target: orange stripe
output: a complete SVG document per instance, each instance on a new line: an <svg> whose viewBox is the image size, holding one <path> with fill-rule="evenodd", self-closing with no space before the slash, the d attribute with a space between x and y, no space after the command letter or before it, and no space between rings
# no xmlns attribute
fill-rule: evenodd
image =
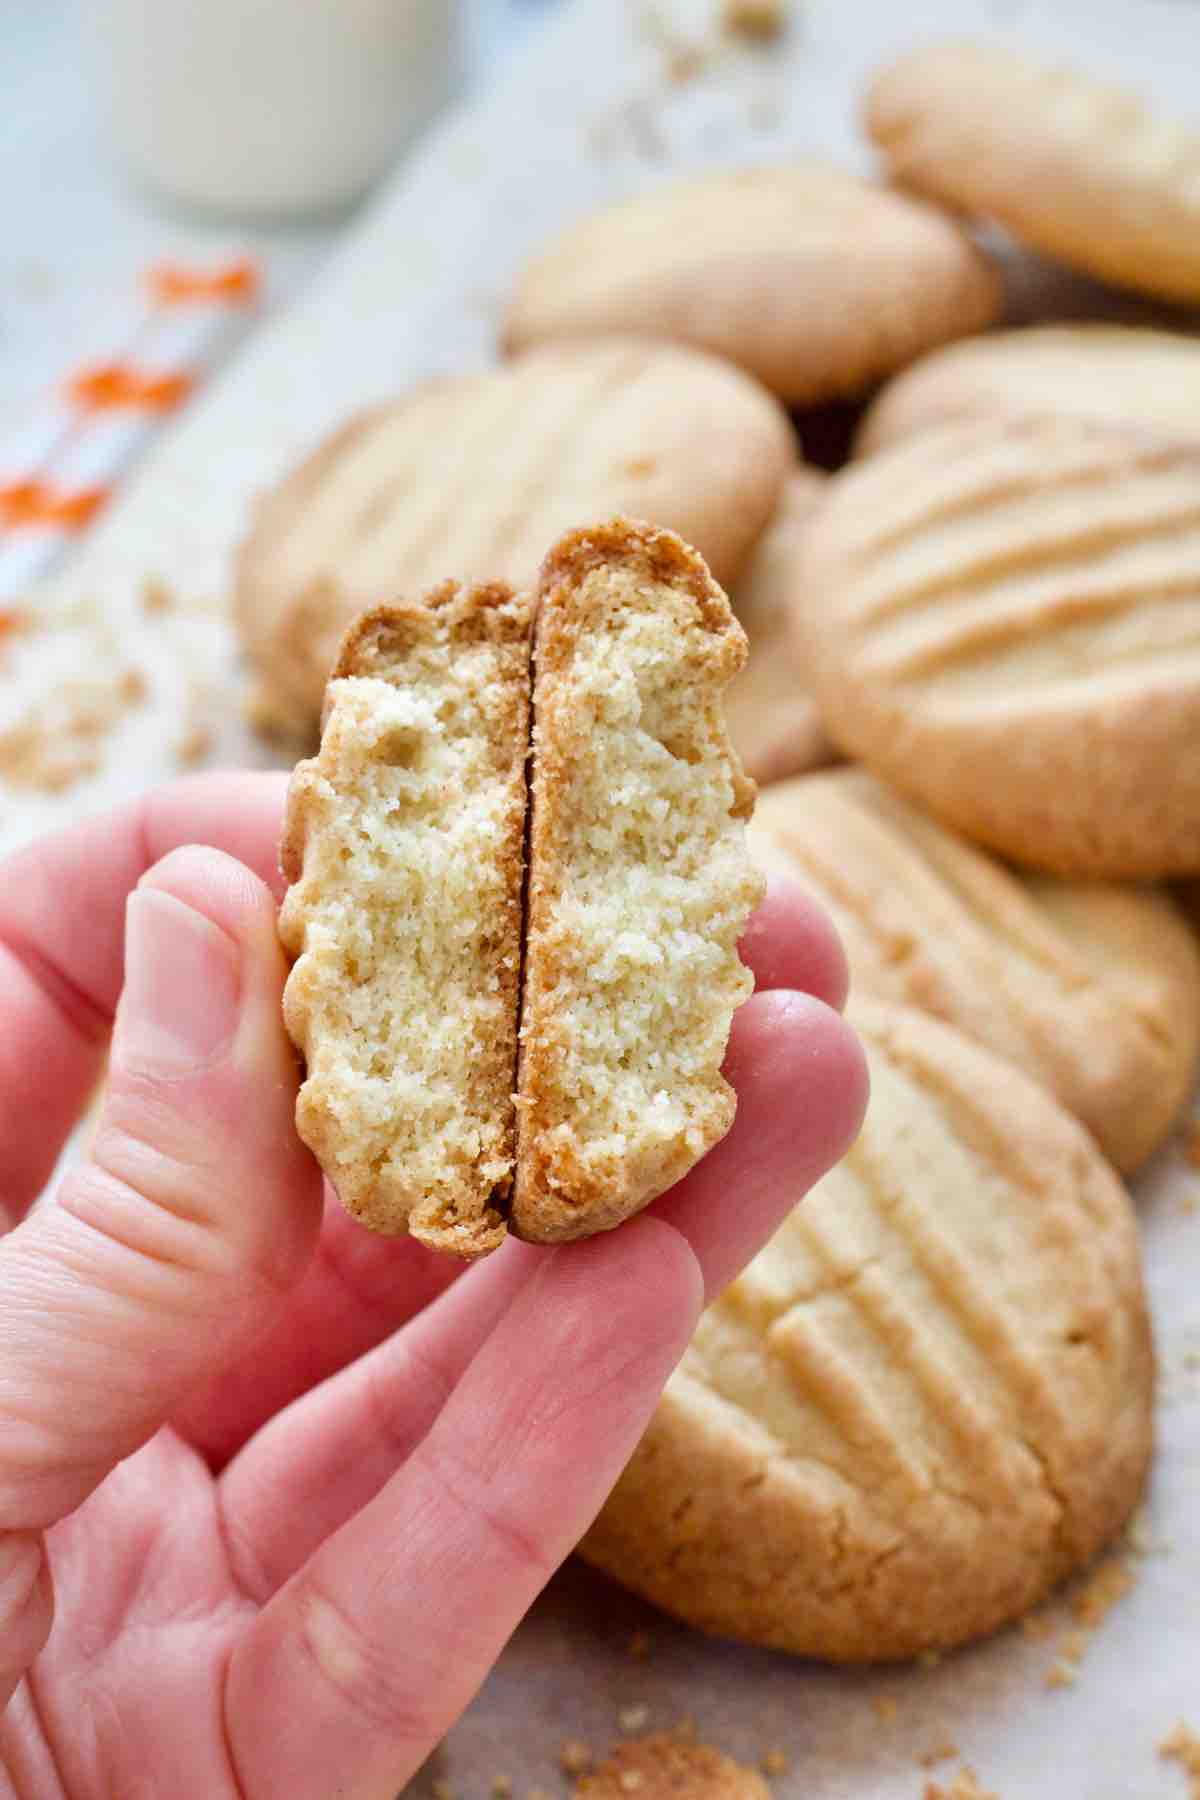
<svg viewBox="0 0 1200 1800"><path fill-rule="evenodd" d="M145 278L150 295L156 304L168 307L200 301L223 301L235 306L249 306L258 299L261 287L261 276L258 264L249 258L241 258L210 271L191 269L178 264L162 263L150 269Z"/></svg>
<svg viewBox="0 0 1200 1800"><path fill-rule="evenodd" d="M31 480L0 486L0 525L13 529L35 526L49 526L76 532L88 525L110 496L109 490L101 487L86 488L67 493L61 492L48 483Z"/></svg>
<svg viewBox="0 0 1200 1800"><path fill-rule="evenodd" d="M193 386L192 378L185 373L149 375L128 364L112 363L98 365L82 370L69 381L66 388L67 397L84 411L97 412L133 408L163 414L175 410L188 398Z"/></svg>

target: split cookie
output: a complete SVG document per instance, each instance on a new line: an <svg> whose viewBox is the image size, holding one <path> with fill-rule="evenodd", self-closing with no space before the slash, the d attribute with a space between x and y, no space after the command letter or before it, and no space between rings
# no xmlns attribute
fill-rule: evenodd
<svg viewBox="0 0 1200 1800"><path fill-rule="evenodd" d="M925 204L817 162L706 175L664 185L574 222L524 268L506 316L502 334L508 351L547 341L629 330L707 350L738 364L789 403L801 404L856 392L942 342L984 328L1000 310L1000 283L989 262L955 221Z"/></svg>
<svg viewBox="0 0 1200 1800"><path fill-rule="evenodd" d="M826 727L835 743L971 838L1021 862L1063 875L1147 877L1200 873L1200 443L1086 420L1004 417L926 431L835 476L805 535L795 617L809 676Z"/></svg>
<svg viewBox="0 0 1200 1800"><path fill-rule="evenodd" d="M776 786L760 796L748 839L759 866L797 877L830 913L847 952L854 995L912 1005L941 1018L1038 1079L1089 1128L1104 1153L1121 1171L1135 1169L1168 1135L1190 1091L1200 1053L1200 951L1185 920L1167 895L1146 888L1019 875L946 829L861 769L849 768L808 775Z"/></svg>
<svg viewBox="0 0 1200 1800"><path fill-rule="evenodd" d="M739 371L693 351L625 339L547 347L492 373L433 382L354 420L322 444L261 501L237 568L235 612L240 635L260 682L259 711L299 736L315 729L326 679L341 636L360 611L381 601L414 600L446 576L532 587L547 543L582 520L629 512L678 531L703 554L720 582L733 581L773 510L796 453L789 421L771 397Z"/></svg>
<svg viewBox="0 0 1200 1800"><path fill-rule="evenodd" d="M995 219L1031 246L1099 278L1175 300L1200 300L1200 134L1158 115L1135 94L1075 71L1042 66L995 45L948 44L915 50L886 67L872 82L865 106L866 128L886 157L892 177L912 190L972 215Z"/></svg>
<svg viewBox="0 0 1200 1800"><path fill-rule="evenodd" d="M511 1222L518 1235L547 1243L611 1227L676 1181L730 1128L736 1096L720 1072L734 1009L753 989L736 944L764 885L747 854L743 824L755 793L729 743L722 710L723 691L745 658L745 637L700 558L669 533L620 521L567 535L548 556L541 577L536 641L529 892L519 1071L518 1161Z"/></svg>
<svg viewBox="0 0 1200 1800"><path fill-rule="evenodd" d="M1081 1127L1032 1081L942 1024L903 1009L861 1008L853 1015L867 1047L873 1093L860 1141L795 1209L767 1246L704 1315L643 1439L583 1546L584 1555L631 1587L699 1628L841 1663L904 1658L961 1644L1016 1619L1120 1532L1141 1494L1151 1451L1154 1368L1135 1220L1126 1192Z"/></svg>

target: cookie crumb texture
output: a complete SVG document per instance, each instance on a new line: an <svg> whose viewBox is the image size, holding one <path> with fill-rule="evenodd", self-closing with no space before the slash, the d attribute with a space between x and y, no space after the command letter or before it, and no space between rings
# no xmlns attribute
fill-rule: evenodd
<svg viewBox="0 0 1200 1800"><path fill-rule="evenodd" d="M518 1107L519 1157L510 1226L535 1242L562 1241L614 1226L677 1180L730 1128L735 1095L721 1073L734 1008L752 992L752 978L737 955L738 938L764 887L747 854L743 824L755 795L728 740L722 709L723 690L745 660L745 637L702 561L672 534L621 521L562 539L544 566L537 640L529 901Z"/></svg>
<svg viewBox="0 0 1200 1800"><path fill-rule="evenodd" d="M868 1050L873 1096L861 1137L703 1317L640 1445L582 1548L587 1558L688 1622L714 1632L834 1661L881 1661L947 1649L1017 1618L1116 1535L1138 1501L1152 1446L1153 1363L1134 1216L1127 1195L1084 1131L1033 1083L951 1030L913 1012L862 1005L851 1014Z"/></svg>
<svg viewBox="0 0 1200 1800"><path fill-rule="evenodd" d="M758 1772L737 1763L710 1745L674 1733L664 1732L619 1745L595 1771L581 1779L575 1790L576 1800L625 1800L632 1793L640 1800L769 1800L770 1790Z"/></svg>
<svg viewBox="0 0 1200 1800"><path fill-rule="evenodd" d="M352 628L334 669L320 753L297 767L290 790L282 858L290 885L280 919L281 938L296 961L285 990L285 1022L308 1065L297 1108L297 1129L319 1158L348 1210L377 1232L410 1232L429 1246L470 1257L493 1249L504 1234L503 1205L511 1183L514 1155L511 1095L515 1066L528 711L528 604L504 588L445 585L419 606L380 608Z"/></svg>

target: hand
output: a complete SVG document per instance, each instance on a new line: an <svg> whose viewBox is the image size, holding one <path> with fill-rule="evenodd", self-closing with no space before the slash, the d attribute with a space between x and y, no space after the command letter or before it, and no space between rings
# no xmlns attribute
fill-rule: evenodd
<svg viewBox="0 0 1200 1800"><path fill-rule="evenodd" d="M752 922L743 947L761 990L737 1014L727 1067L740 1095L734 1130L679 1186L614 1233L549 1251L512 1242L466 1274L406 1241L374 1239L323 1200L320 1173L293 1133L296 1063L281 1026L275 854L283 776L204 776L181 782L11 857L0 882L0 1124L8 1234L0 1243L0 1704L0 1765L15 1796L168 1794L230 1800L390 1799L467 1704L528 1605L592 1520L637 1441L705 1301L732 1277L856 1132L866 1095L862 1056L839 1016L846 968L830 928L797 892L774 893ZM47 1203L30 1210L96 1080L115 1013L108 1092L92 1147Z"/></svg>

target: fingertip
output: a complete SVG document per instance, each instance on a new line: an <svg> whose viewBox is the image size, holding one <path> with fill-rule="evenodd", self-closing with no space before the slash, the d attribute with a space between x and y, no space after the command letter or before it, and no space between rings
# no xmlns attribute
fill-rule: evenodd
<svg viewBox="0 0 1200 1800"><path fill-rule="evenodd" d="M226 852L196 843L172 849L141 876L137 890L153 889L166 893L203 915L237 941L244 940L249 930L259 934L266 924L274 937L276 907L271 891L255 872Z"/></svg>
<svg viewBox="0 0 1200 1800"><path fill-rule="evenodd" d="M849 969L841 940L827 912L799 881L771 869L765 898L749 919L739 946L742 958L754 974L756 993L789 988L814 995L839 1012L845 1005L849 989Z"/></svg>
<svg viewBox="0 0 1200 1800"><path fill-rule="evenodd" d="M869 1073L860 1037L835 1008L815 995L786 988L757 993L735 1015L724 1072L741 1097L743 1089L750 1089L754 1108L785 1105L789 1095L794 1103L802 1091L810 1109L818 1111L822 1122L821 1144L830 1164L848 1149L860 1129L869 1095Z"/></svg>

